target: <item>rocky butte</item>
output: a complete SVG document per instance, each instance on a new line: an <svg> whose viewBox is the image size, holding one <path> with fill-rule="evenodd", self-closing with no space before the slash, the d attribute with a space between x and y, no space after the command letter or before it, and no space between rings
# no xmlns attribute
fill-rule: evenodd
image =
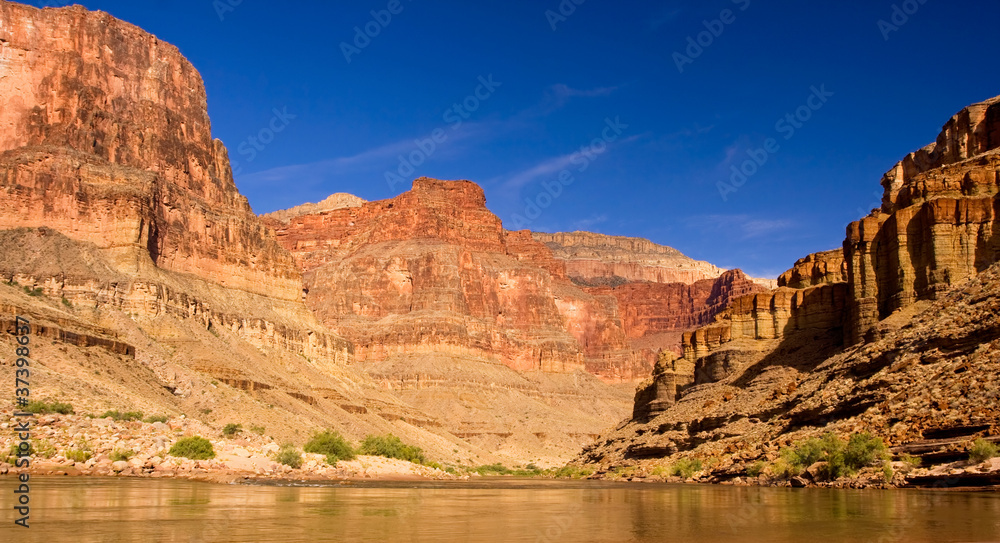
<svg viewBox="0 0 1000 543"><path fill-rule="evenodd" d="M868 430L886 441L897 454L915 454L934 470L917 470L906 482L925 484L941 483L949 473L971 484L994 479L947 463L967 456L966 448L977 436L995 440L997 375L1000 338L996 307L1000 302L997 264L1000 240L995 220L1000 206L1000 97L964 108L945 124L935 143L906 156L882 178L883 204L868 216L849 225L842 249L816 253L800 260L779 278L778 289L735 298L713 323L683 335L683 357L662 356L651 377L637 389L632 419L588 448L578 460L603 465L632 465L644 470L684 458L719 459L705 475L719 481L746 478L752 462L777 460L779 447L829 431L841 435Z"/></svg>

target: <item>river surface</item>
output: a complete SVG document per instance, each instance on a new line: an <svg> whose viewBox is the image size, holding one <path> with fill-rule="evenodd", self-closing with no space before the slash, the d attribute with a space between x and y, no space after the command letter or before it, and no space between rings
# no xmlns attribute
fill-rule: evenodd
<svg viewBox="0 0 1000 543"><path fill-rule="evenodd" d="M447 542L452 541L499 542L881 542L927 543L1000 541L1000 494L935 491L790 489L545 480L485 479L473 482L368 482L348 485L304 486L266 486L228 485L157 479L31 478L29 529L13 525L15 477L0 477L0 542L236 542L295 541Z"/></svg>

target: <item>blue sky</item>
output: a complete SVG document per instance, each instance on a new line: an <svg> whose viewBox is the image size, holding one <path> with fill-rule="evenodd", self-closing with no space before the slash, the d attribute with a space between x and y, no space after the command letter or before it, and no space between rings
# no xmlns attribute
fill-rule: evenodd
<svg viewBox="0 0 1000 543"><path fill-rule="evenodd" d="M880 176L907 153L933 141L944 121L964 106L999 94L1000 4L995 2L704 0L700 1L516 0L467 2L419 0L279 3L250 0L149 1L82 0L88 8L107 11L177 45L204 75L214 134L229 146L239 187L257 212L267 212L345 191L373 201L398 195L418 176L473 180L484 187L489 206L507 225L542 231L584 230L648 238L724 267L740 267L754 275L774 277L807 253L841 246L846 224L878 205ZM734 179L733 166L752 174Z"/></svg>

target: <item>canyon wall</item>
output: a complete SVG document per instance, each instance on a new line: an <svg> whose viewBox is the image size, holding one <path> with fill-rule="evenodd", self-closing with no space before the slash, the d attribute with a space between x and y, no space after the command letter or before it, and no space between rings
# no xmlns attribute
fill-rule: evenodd
<svg viewBox="0 0 1000 543"><path fill-rule="evenodd" d="M585 350L571 330L582 336L624 337L614 316L603 314L601 304L563 279L563 271L542 246L521 233L506 233L499 219L486 209L483 189L468 181L442 181L423 178L415 180L412 190L392 199L291 218L288 223L272 222L280 242L294 254L304 273L308 304L322 321L353 341L358 360L382 361L392 356L418 352L442 352L497 359L514 370L564 373L585 368Z"/></svg>
<svg viewBox="0 0 1000 543"><path fill-rule="evenodd" d="M605 235L587 232L557 233L551 234L532 231L531 236L548 247L556 258L565 262L567 274L579 283L587 286L612 285L636 281L659 283L676 283L691 284L701 280L717 278L725 271L707 262L692 260L673 248L659 245L645 239Z"/></svg>
<svg viewBox="0 0 1000 543"><path fill-rule="evenodd" d="M954 316L966 311L989 314L981 308L996 303L996 264L1000 257L1000 236L995 225L1000 189L1000 96L963 109L946 123L936 142L904 158L882 178L884 193L881 209L849 225L842 249L808 255L779 277L775 290L735 298L713 323L683 335L683 358L662 358L651 377L636 392L632 421L585 455L588 460L666 457L696 449L722 451L708 443L723 441L728 452L749 448L774 452L768 442L807 426L847 429L856 414L878 411L871 420L883 421L887 411L907 424L892 427L891 442L919 439L923 430L933 433L952 419L976 418L967 411L948 410L951 403L963 403L954 393L917 411L907 405L903 382L915 382L901 374L920 373L899 362L927 349L959 353L956 360L989 357L989 350L974 356L977 333L985 345L996 340L993 325ZM944 411L934 424L913 413ZM951 309L945 296L963 300L964 309ZM891 384L892 391L863 383L870 379ZM932 354L924 363L934 365L948 358ZM964 361L959 371L984 372ZM979 274L988 275L989 289L979 283ZM939 390L958 391L944 380ZM923 323L917 333L911 323ZM890 426L873 426L881 432Z"/></svg>
<svg viewBox="0 0 1000 543"><path fill-rule="evenodd" d="M49 10L0 1L0 36L5 56L0 72L0 303L6 321L14 314L33 322L32 399L69 401L79 413L99 413L112 409L196 418L218 431L227 423L239 422L283 441L300 440L320 427L337 428L355 440L369 433L395 433L442 459L468 462L477 454L496 462L501 459L445 431L434 417L410 405L353 366L352 343L330 332L310 313L303 300L301 274L292 258L235 188L225 147L211 136L205 90L198 72L174 47L129 24L77 6Z"/></svg>
<svg viewBox="0 0 1000 543"><path fill-rule="evenodd" d="M878 321L918 300L935 299L943 292L990 266L1000 253L1000 235L994 225L998 207L997 195L1000 185L1000 97L964 108L947 122L935 143L908 155L882 178L884 192L882 207L868 217L849 225L844 247L852 296L847 341L859 343Z"/></svg>
<svg viewBox="0 0 1000 543"><path fill-rule="evenodd" d="M120 265L138 267L137 260L149 259L159 268L196 275L217 284L286 300L301 300L300 278L292 260L262 225L235 187L225 146L212 138L205 91L198 71L173 47L132 25L79 6L44 10L4 1L0 5L1 35L8 57L0 82L0 228L47 226L115 252Z"/></svg>

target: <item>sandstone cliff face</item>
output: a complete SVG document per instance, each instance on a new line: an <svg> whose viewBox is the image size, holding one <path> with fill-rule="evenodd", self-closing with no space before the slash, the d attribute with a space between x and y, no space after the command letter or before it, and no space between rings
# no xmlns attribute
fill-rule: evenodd
<svg viewBox="0 0 1000 543"><path fill-rule="evenodd" d="M802 289L822 284L829 284L847 281L847 264L844 258L843 250L838 249L811 254L797 261L792 268L781 275L777 280L777 287L787 287L795 289Z"/></svg>
<svg viewBox="0 0 1000 543"><path fill-rule="evenodd" d="M687 456L716 460L710 469L713 481L747 478L748 469L755 461L772 462L779 458L779 449L798 441L831 432L843 437L856 432L869 432L883 439L895 452L921 455L927 466L967 457L966 444L978 436L992 435L998 416L995 399L1000 365L1000 265L995 265L934 301L920 301L879 324L881 339L830 356L822 349L813 349L813 338L778 347L743 362L739 370L714 384L692 388L674 405L657 405L654 391L641 390L644 410L639 410L631 421L605 436L586 450L579 460L604 465L635 465L650 468Z"/></svg>
<svg viewBox="0 0 1000 543"><path fill-rule="evenodd" d="M592 294L606 294L616 297L626 334L631 339L637 339L652 334L685 330L708 324L734 300L742 296L766 290L750 280L740 269L724 272L719 278L699 280L690 285L679 283L666 283L632 282L616 287L597 287L586 289Z"/></svg>
<svg viewBox="0 0 1000 543"><path fill-rule="evenodd" d="M586 232L560 233L552 234L533 232L532 237L552 250L554 257L565 262L568 275L581 284L591 286L620 284L627 281L640 281L658 283L676 283L691 284L703 279L715 279L725 271L707 262L692 260L674 248L658 245L646 239L604 235Z"/></svg>
<svg viewBox="0 0 1000 543"><path fill-rule="evenodd" d="M570 372L585 367L584 350L570 330L594 329L593 321L610 320L596 309L590 296L563 282L563 271L542 246L521 233L506 233L497 217L487 210L482 189L468 181L447 182L423 178L415 181L412 190L394 199L291 218L287 224L274 223L281 243L293 253L304 272L308 303L320 319L353 340L358 360L384 360L390 356L416 352L446 352L477 357L494 357L518 371Z"/></svg>
<svg viewBox="0 0 1000 543"><path fill-rule="evenodd" d="M286 223L292 218L304 215L315 214L342 208L355 207L359 207L367 201L356 196L345 193L336 193L319 202L302 204L286 210L282 210L262 215L262 218L274 220Z"/></svg>
<svg viewBox="0 0 1000 543"><path fill-rule="evenodd" d="M234 185L225 147L212 137L205 93L200 75L176 48L104 13L89 12L80 7L44 10L2 1L0 18L5 24L0 32L8 57L0 87L0 228L47 226L102 248L114 249L123 265L146 257L162 269L189 273L219 284L286 300L300 300L299 275L290 257L260 223Z"/></svg>
<svg viewBox="0 0 1000 543"><path fill-rule="evenodd" d="M736 298L714 323L684 335L683 363L658 364L653 378L640 386L636 396L632 423L586 454L585 460L602 462L673 456L695 450L714 455L754 449L722 461L730 467L765 453L767 461L776 458L774 440L787 443L789 435L816 435L823 427L837 431L876 430L895 445L939 434L971 435L984 423L980 413L962 400L976 379L987 379L976 363L992 364L996 332L983 309L997 299L996 267L1000 246L994 223L1000 179L1000 97L968 107L948 121L936 143L906 157L883 178L883 208L849 226L843 250L817 253L800 260L780 278L777 290ZM916 369L913 364L899 364L926 350L953 353L962 373L973 369L978 377L969 380ZM927 407L915 408L906 390L921 375L934 375L937 398ZM950 292L949 299L962 300L960 309L945 301L927 306ZM938 367L949 355L933 355L926 363ZM937 416L918 416L923 410L944 412ZM954 292L955 285L964 285L965 291ZM868 426L860 425L859 413Z"/></svg>
<svg viewBox="0 0 1000 543"><path fill-rule="evenodd" d="M129 24L77 7L44 10L0 1L0 34L6 61L0 74L0 278L0 308L5 315L19 315L33 322L33 398L70 401L79 412L100 413L110 409L188 416L218 430L228 422L264 427L275 440L299 440L319 427L336 427L355 440L371 433L396 433L442 460L468 463L503 459L444 430L436 417L410 405L353 365L352 344L322 326L304 305L300 273L290 253L278 244L272 231L255 216L233 183L224 145L212 139L201 77L175 48ZM599 425L604 414L580 414L574 428ZM612 396L604 406L610 414L626 407ZM569 446L562 441L554 454L566 455ZM560 383L555 389L572 390L572 383ZM13 338L0 339L7 349Z"/></svg>
<svg viewBox="0 0 1000 543"><path fill-rule="evenodd" d="M483 190L472 182L415 179L412 190L392 199L306 214L289 214L287 222L265 219L275 228L279 241L292 252L303 272L309 308L329 327L352 342L358 366L389 390L442 421L441 428L484 449L545 456L582 446L596 435L594 427L605 427L628 412L627 390L599 381L631 381L648 373L650 367L632 356L612 297L590 295L567 280L564 265L526 232L505 232L499 219L486 208Z"/></svg>
<svg viewBox="0 0 1000 543"><path fill-rule="evenodd" d="M964 109L949 120L935 143L907 156L883 177L884 196L881 210L848 226L844 249L852 295L848 343L863 341L865 335L878 321L919 299L934 299L942 292L988 267L1000 253L1000 237L994 225L998 204L997 197L1000 183L1000 97Z"/></svg>

